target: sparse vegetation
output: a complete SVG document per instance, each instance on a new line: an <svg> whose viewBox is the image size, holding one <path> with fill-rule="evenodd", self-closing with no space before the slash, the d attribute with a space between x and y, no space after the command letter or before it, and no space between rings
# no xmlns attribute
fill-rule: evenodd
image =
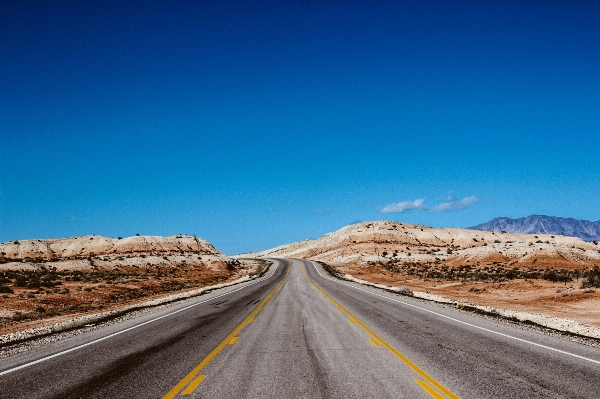
<svg viewBox="0 0 600 399"><path fill-rule="evenodd" d="M324 262L319 261L316 263L318 263L323 267L325 271L334 277L339 278L343 278L343 274L338 270L334 267Z"/></svg>
<svg viewBox="0 0 600 399"><path fill-rule="evenodd" d="M0 293L2 293L13 294L14 292L11 288L5 285L1 284L0 285Z"/></svg>
<svg viewBox="0 0 600 399"><path fill-rule="evenodd" d="M245 275L256 275L267 270L267 261L242 262L225 257L198 238L183 236L178 241L167 238L159 238L159 245L146 241L140 244L123 242L116 239L106 250L95 253L89 250L96 247L99 237L81 237L72 239L77 245L61 242L57 248L50 243L44 247L45 252L38 250L38 240L33 246L30 241L21 241L19 252L14 249L13 242L7 243L2 249L0 258L3 268L0 272L0 299L4 311L0 316L0 330L19 323L61 315L95 311L108 307L118 306L134 299L147 298L166 293L218 284ZM6 268L5 263L15 263Z"/></svg>
<svg viewBox="0 0 600 399"><path fill-rule="evenodd" d="M600 287L600 269L598 266L594 266L593 268L589 270L584 273L584 278L581 285L581 288L596 288Z"/></svg>

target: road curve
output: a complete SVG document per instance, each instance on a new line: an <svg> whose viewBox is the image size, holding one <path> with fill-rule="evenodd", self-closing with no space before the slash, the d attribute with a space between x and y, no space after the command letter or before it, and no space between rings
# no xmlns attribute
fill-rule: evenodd
<svg viewBox="0 0 600 399"><path fill-rule="evenodd" d="M599 398L600 350L429 303L334 279L312 262L296 260L276 260L269 274L263 279L196 298L136 319L113 325L18 355L0 360L0 398L233 398L388 398Z"/></svg>

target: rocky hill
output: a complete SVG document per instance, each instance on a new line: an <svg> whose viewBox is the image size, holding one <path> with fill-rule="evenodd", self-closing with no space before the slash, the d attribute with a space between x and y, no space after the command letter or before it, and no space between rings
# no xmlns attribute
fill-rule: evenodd
<svg viewBox="0 0 600 399"><path fill-rule="evenodd" d="M467 304L482 306L493 313L502 309L503 314L562 330L566 326L575 326L570 331L580 335L597 334L591 326L600 326L600 245L577 238L548 234L517 234L461 229L441 229L418 225L388 221L378 221L351 225L316 239L285 245L255 254L264 257L293 257L322 261L329 272L348 279L373 284L406 294L439 301L454 302L461 308ZM550 316L558 318L550 323Z"/></svg>
<svg viewBox="0 0 600 399"><path fill-rule="evenodd" d="M565 218L540 215L531 215L531 216L515 219L508 218L504 217L496 218L488 222L469 228L475 230L481 230L499 232L504 231L508 233L543 234L549 234L578 237L586 241L596 241L600 240L600 221L593 222L586 220L579 220L571 218Z"/></svg>
<svg viewBox="0 0 600 399"><path fill-rule="evenodd" d="M500 266L504 268L550 268L574 270L600 264L600 246L582 240L578 238L543 234L511 234L453 228L445 229L388 221L378 221L351 225L313 240L308 240L285 245L252 255L260 257L292 257L319 260L342 264L353 264L363 266L382 264L394 269L411 268L417 270L423 268L447 269L469 267L479 268Z"/></svg>
<svg viewBox="0 0 600 399"><path fill-rule="evenodd" d="M0 334L37 326L52 320L60 320L78 315L116 309L133 303L176 293L196 290L240 279L248 279L266 269L266 262L231 259L217 250L208 242L195 236L179 235L166 237L154 236L137 236L125 238L111 238L92 235L80 237L42 240L21 240L0 244Z"/></svg>
<svg viewBox="0 0 600 399"><path fill-rule="evenodd" d="M136 236L124 238L111 238L93 235L70 238L65 238L41 240L23 240L4 243L0 244L0 254L3 261L51 261L81 259L96 256L139 255L150 255L191 253L220 256L224 256L205 240L194 236L180 235L166 237L156 236Z"/></svg>

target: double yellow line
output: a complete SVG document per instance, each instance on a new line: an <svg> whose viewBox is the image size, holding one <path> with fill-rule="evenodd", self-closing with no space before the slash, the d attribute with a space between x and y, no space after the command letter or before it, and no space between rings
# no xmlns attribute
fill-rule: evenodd
<svg viewBox="0 0 600 399"><path fill-rule="evenodd" d="M333 304L337 306L337 309L345 313L348 317L350 323L359 325L365 331L370 335L370 342L376 346L382 346L386 348L419 375L424 379L415 381L418 385L435 399L460 399L452 392L426 373L392 346L376 334L363 323L355 316L343 307L312 280L307 275L304 263L303 263L303 271L305 278L325 296Z"/></svg>
<svg viewBox="0 0 600 399"><path fill-rule="evenodd" d="M173 398L179 394L184 395L190 395L204 379L207 376L198 373L222 350L227 346L233 346L238 340L237 334L242 330L244 326L253 322L256 314L263 309L263 308L287 280L289 277L291 268L290 266L284 280L277 285L268 295L227 337L205 358L184 378L170 391L162 399L169 399Z"/></svg>

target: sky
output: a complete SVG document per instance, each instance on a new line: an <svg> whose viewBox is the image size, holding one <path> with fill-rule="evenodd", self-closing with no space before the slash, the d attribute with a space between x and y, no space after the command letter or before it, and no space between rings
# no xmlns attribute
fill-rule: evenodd
<svg viewBox="0 0 600 399"><path fill-rule="evenodd" d="M92 234L108 236L196 234L229 255L261 250L294 241L315 238L357 221L394 220L440 227L469 227L500 216L517 218L534 214L600 220L600 5L594 1L393 1L175 1L5 1L0 7L0 241L65 237Z"/></svg>

